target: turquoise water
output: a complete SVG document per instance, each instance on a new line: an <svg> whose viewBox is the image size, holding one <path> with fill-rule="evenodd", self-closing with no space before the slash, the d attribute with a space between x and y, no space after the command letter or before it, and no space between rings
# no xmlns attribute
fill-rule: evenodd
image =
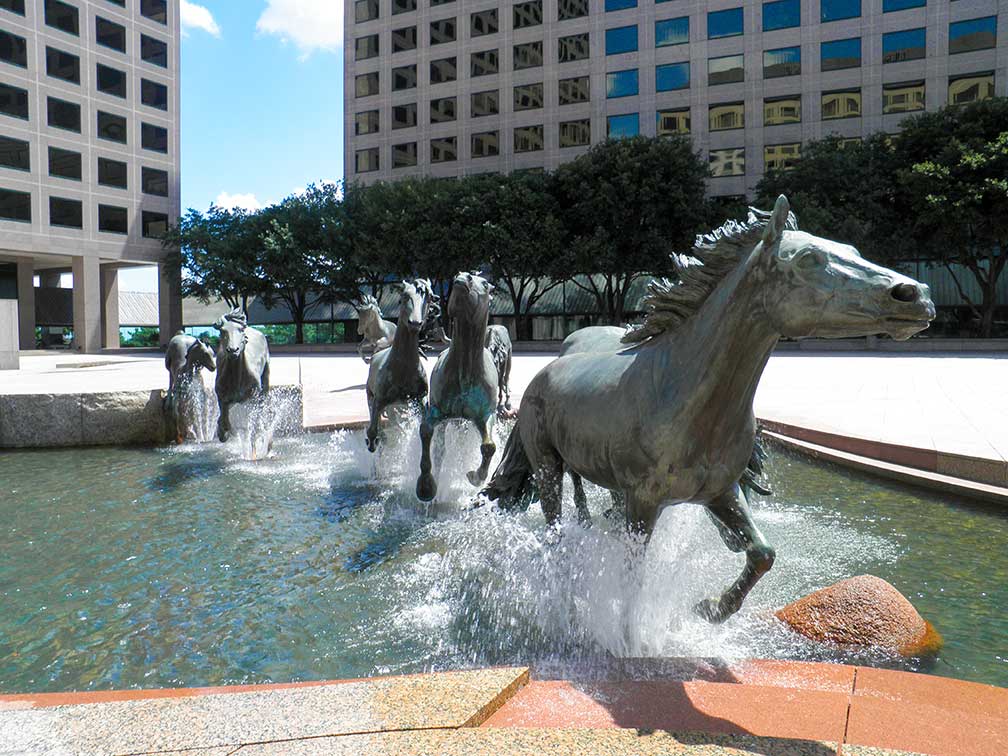
<svg viewBox="0 0 1008 756"><path fill-rule="evenodd" d="M844 660L915 669L1008 687L1008 516L976 505L900 487L779 453L771 457L769 477L776 494L756 504L755 515L779 553L775 568L752 593L742 612L723 626L710 627L689 611L696 600L728 585L741 569L742 557L728 553L701 509L684 505L665 511L647 552L600 516L588 531L576 524L568 498L561 542L547 545L541 514L507 515L464 507L473 492L462 475L479 458L476 434L452 430L438 504L421 507L412 495L418 449L412 433L372 458L356 433L280 439L267 460L245 461L237 447L213 444L172 449L108 449L4 453L0 461L0 691L16 692L203 685L340 678L516 662L556 666L592 664L623 656L747 656ZM947 644L937 659L902 661L879 655L854 657L797 639L771 618L772 610L816 588L865 571L884 577L905 593L944 636ZM589 504L596 514L610 506L605 492L589 489Z"/></svg>

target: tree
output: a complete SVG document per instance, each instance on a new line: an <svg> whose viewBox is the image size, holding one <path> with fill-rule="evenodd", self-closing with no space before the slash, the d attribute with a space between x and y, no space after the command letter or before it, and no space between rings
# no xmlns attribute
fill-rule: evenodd
<svg viewBox="0 0 1008 756"><path fill-rule="evenodd" d="M594 296L601 311L611 324L623 322L629 288L642 273L663 274L670 272L669 252L689 249L704 218L704 193L707 167L684 136L654 138L638 137L603 142L555 171L552 184L571 257L571 273L581 274L572 281Z"/></svg>

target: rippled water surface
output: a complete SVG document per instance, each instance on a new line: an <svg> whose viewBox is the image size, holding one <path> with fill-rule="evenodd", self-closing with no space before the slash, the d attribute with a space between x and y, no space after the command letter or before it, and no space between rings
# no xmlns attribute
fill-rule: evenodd
<svg viewBox="0 0 1008 756"><path fill-rule="evenodd" d="M450 429L438 503L421 507L413 496L418 447L414 433L391 443L377 459L366 452L360 435L305 436L277 441L270 458L245 462L236 447L213 444L159 450L111 449L9 453L0 456L0 691L13 692L200 685L337 678L516 662L557 666L602 664L611 657L685 655L849 660L914 669L1008 686L1008 516L976 505L898 487L778 453L771 457L769 477L776 493L755 505L755 516L779 553L775 567L751 594L741 614L714 628L689 611L694 602L727 586L740 572L743 557L728 552L701 509L686 505L666 510L647 552L599 515L610 506L603 491L588 489L596 526L586 531L572 517L568 492L561 543L548 546L541 513L510 515L464 507L473 492L462 474L479 459L476 433ZM841 578L868 572L884 577L905 593L946 638L946 647L936 661L853 658L795 639L769 616L772 609Z"/></svg>

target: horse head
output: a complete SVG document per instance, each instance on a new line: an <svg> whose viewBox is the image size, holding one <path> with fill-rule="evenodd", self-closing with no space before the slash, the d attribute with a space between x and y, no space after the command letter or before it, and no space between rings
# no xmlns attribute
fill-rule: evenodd
<svg viewBox="0 0 1008 756"><path fill-rule="evenodd" d="M762 298L763 308L777 330L786 337L817 337L834 338L886 334L897 340L905 340L928 327L936 312L927 286L900 273L865 260L854 247L797 230L787 199L781 194L763 232L762 241L755 251L766 276Z"/></svg>
<svg viewBox="0 0 1008 756"><path fill-rule="evenodd" d="M448 303L448 312L450 317L460 319L464 321L475 321L488 316L491 298L494 288L489 282L477 273L460 272L454 279Z"/></svg>
<svg viewBox="0 0 1008 756"><path fill-rule="evenodd" d="M246 332L247 324L247 319L243 309L236 308L229 313L221 317L213 326L220 332L220 350L222 354L236 356L240 354L244 348L247 340Z"/></svg>
<svg viewBox="0 0 1008 756"><path fill-rule="evenodd" d="M211 347L205 342L201 340L196 340L190 347L186 355L187 365L196 369L205 368L212 373L216 370L216 362L215 355Z"/></svg>
<svg viewBox="0 0 1008 756"><path fill-rule="evenodd" d="M429 282L424 279L406 280L392 285L393 290L398 291L400 298L400 310L398 320L398 326L407 328L414 334L419 333L426 320L433 292Z"/></svg>
<svg viewBox="0 0 1008 756"><path fill-rule="evenodd" d="M359 300L352 303L358 314L358 335L365 335L365 330L369 323L381 318L381 313L379 304L377 300L374 296L368 294L362 296Z"/></svg>

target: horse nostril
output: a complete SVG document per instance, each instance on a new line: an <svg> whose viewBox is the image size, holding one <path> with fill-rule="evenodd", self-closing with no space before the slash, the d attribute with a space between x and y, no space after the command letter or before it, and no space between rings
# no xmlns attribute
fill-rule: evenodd
<svg viewBox="0 0 1008 756"><path fill-rule="evenodd" d="M905 283L894 286L891 290L891 296L897 301L909 303L917 301L919 293L918 287L912 284Z"/></svg>

